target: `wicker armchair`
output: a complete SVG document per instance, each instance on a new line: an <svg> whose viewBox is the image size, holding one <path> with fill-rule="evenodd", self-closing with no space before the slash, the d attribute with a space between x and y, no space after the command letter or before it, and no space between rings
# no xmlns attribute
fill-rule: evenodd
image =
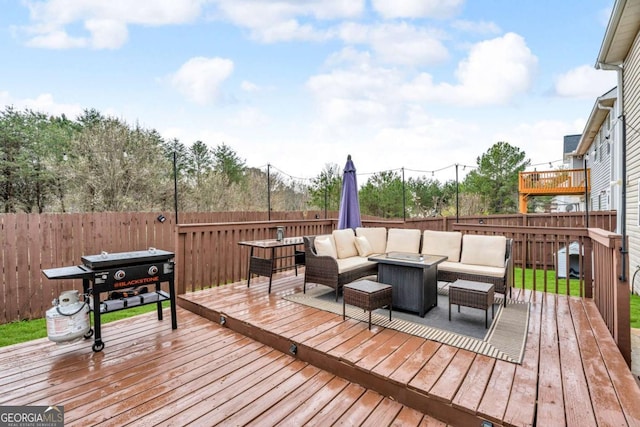
<svg viewBox="0 0 640 427"><path fill-rule="evenodd" d="M315 283L325 285L335 289L336 301L344 284L350 283L361 278L373 275L377 275L377 264L373 263L369 263L361 267L351 269L340 273L339 270L337 260L330 256L320 256L316 253L314 244L315 236L304 236L305 262L305 275L303 288L303 292L306 292L306 283Z"/></svg>
<svg viewBox="0 0 640 427"><path fill-rule="evenodd" d="M505 265L505 275L502 277L494 277L483 275L452 271L438 270L438 281L453 282L458 279L494 284L495 288L495 292L503 294L505 295L504 303L506 306L507 296L511 298L511 291L513 284L513 252L512 254L513 239L506 239Z"/></svg>

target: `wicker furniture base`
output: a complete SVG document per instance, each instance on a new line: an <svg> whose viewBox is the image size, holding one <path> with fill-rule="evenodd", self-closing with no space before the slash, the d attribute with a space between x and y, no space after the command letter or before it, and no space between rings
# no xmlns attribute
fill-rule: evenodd
<svg viewBox="0 0 640 427"><path fill-rule="evenodd" d="M361 280L349 284L345 284L343 288L343 319L346 319L346 303L363 309L369 311L369 329L371 329L371 312L376 309L387 306L389 310L389 320L391 320L392 312L392 286L379 283L368 280Z"/></svg>
<svg viewBox="0 0 640 427"><path fill-rule="evenodd" d="M449 285L449 321L451 321L451 305L458 305L458 312L460 312L460 306L481 309L485 311L485 328L488 328L488 310L490 306L492 310L492 319L494 315L494 285L490 283L477 282L459 279Z"/></svg>

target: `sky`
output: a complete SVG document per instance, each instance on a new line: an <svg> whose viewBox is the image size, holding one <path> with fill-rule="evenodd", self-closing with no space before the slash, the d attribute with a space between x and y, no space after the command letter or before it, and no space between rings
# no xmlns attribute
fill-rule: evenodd
<svg viewBox="0 0 640 427"><path fill-rule="evenodd" d="M405 177L425 176L444 181L454 179L457 163L460 179L477 164L477 159L499 140L521 149L538 171L562 165L564 135L581 134L597 97L616 87L616 73L594 68L615 0L121 0L0 0L0 109L8 106L75 118L88 108L158 132L165 138L177 138L188 146L199 140L213 148L223 143L231 147L248 166L266 169L268 164L281 175L304 179L316 178L328 165L343 167L349 154L354 160L360 185L374 173L389 170L404 171Z"/></svg>

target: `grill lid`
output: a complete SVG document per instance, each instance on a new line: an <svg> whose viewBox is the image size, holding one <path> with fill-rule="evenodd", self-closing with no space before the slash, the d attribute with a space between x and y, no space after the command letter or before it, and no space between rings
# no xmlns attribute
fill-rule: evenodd
<svg viewBox="0 0 640 427"><path fill-rule="evenodd" d="M173 258L175 253L153 248L149 248L148 250L113 253L104 252L97 255L92 255L82 256L81 259L84 265L92 269L96 269L107 268L115 266L121 266L141 264L159 262L163 262Z"/></svg>

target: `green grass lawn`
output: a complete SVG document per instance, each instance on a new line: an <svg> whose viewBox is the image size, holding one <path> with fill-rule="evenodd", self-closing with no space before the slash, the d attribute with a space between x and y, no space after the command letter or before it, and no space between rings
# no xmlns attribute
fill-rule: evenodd
<svg viewBox="0 0 640 427"><path fill-rule="evenodd" d="M546 270L546 291L550 293L556 293L566 295L567 285L567 280L564 278L558 278L556 283L555 271L551 270ZM545 272L542 270L536 270L535 279L535 287L537 291L545 291ZM569 294L573 296L580 296L580 282L576 279L569 279ZM526 269L524 279L525 289L533 289L534 281L533 269ZM522 288L522 268L515 268L514 271L515 278L514 283L514 288Z"/></svg>
<svg viewBox="0 0 640 427"><path fill-rule="evenodd" d="M555 271L547 271L547 292L553 293L566 294L567 286L567 280L559 277L557 286L558 292L556 292L556 284ZM640 296L631 293L630 304L630 323L632 328L640 328ZM569 279L569 294L573 296L580 296L580 282L576 279ZM545 272L541 270L536 270L536 289L540 291L544 290L545 282L544 284ZM524 276L525 284L525 289L533 289L533 270L527 269ZM518 288L522 287L522 268L515 268L514 271L515 278L514 287Z"/></svg>
<svg viewBox="0 0 640 427"><path fill-rule="evenodd" d="M0 347L7 346L40 338L47 337L46 323L44 318L31 320L12 322L4 325L0 325ZM103 314L100 318L102 324L108 323L117 320L153 311L157 308L156 304L148 304L110 313ZM163 308L169 307L169 301L163 301Z"/></svg>

